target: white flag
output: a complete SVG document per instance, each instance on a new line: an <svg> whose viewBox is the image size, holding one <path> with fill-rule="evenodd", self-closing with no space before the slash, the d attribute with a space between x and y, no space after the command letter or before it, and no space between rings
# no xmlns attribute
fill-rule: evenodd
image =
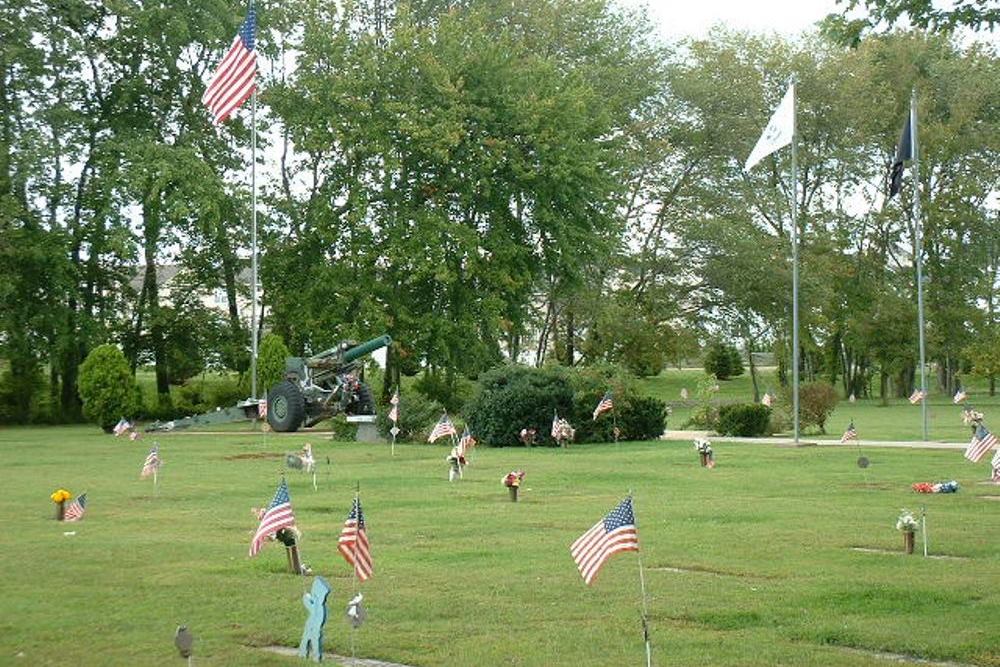
<svg viewBox="0 0 1000 667"><path fill-rule="evenodd" d="M789 145L793 139L794 123L794 83L789 85L789 87L784 96L746 162L744 171L748 171L764 158L785 146Z"/></svg>

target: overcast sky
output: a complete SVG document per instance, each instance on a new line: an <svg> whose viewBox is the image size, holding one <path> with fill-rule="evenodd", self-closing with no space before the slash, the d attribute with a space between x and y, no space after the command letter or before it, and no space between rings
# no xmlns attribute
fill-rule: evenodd
<svg viewBox="0 0 1000 667"><path fill-rule="evenodd" d="M809 29L828 14L839 10L834 0L696 0L618 0L626 6L647 7L651 21L658 26L664 36L671 38L703 36L714 24L721 23L731 28L756 32L776 32L786 35L794 35Z"/></svg>

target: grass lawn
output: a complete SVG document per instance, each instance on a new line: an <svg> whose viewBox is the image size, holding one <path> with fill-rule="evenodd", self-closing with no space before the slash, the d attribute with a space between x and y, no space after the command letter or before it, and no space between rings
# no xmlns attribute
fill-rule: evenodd
<svg viewBox="0 0 1000 667"><path fill-rule="evenodd" d="M376 575L363 585L370 618L357 634L357 654L421 666L598 666L642 664L637 556L632 552L612 558L591 588L584 585L568 553L568 546L633 488L649 599L654 665L885 665L864 649L979 665L1000 666L1000 503L979 496L1000 494L1000 487L980 485L988 467L967 463L957 451L869 449L872 467L861 472L853 447L794 448L720 443L716 470L701 469L690 444L658 442L548 449L479 449L462 482L448 484L444 446L399 446L390 460L388 447L330 442L316 436L170 434L157 439L165 462L158 491L137 475L153 437L131 443L83 426L0 430L0 462L6 481L0 504L6 527L0 536L5 595L0 599L0 665L180 665L172 644L174 628L184 622L195 633L197 665L302 665L253 647L270 644L297 645L305 615L300 598L311 580L287 574L281 546L271 542L255 560L246 556L255 521L249 509L271 500L285 453L312 441L320 465L318 492L301 472L288 475L305 561L332 583L326 650L342 654L350 652L343 610L355 587L335 546L356 482L361 484ZM903 539L893 526L900 507L927 508L932 553L956 558L938 559L851 550L858 547L898 551ZM58 487L88 492L89 508L82 523L56 524L48 494ZM912 482L954 479L963 485L958 494L919 496L908 490ZM521 503L510 503L499 478L514 467L527 470Z"/></svg>
<svg viewBox="0 0 1000 667"><path fill-rule="evenodd" d="M827 437L810 432L810 439L838 439L848 425L853 420L861 438L871 440L922 440L922 419L920 406L911 404L905 399L890 399L888 406L883 406L879 399L858 399L854 404L842 398L826 424ZM700 369L670 369L656 377L640 380L641 392L666 401L673 412L668 419L668 429L681 429L697 405L695 389L706 374ZM953 404L951 397L932 392L928 400L928 427L930 440L965 442L970 439L970 429L961 422L961 407ZM751 380L748 373L726 381L718 382L720 389L714 400L721 403L734 402L751 402L753 397ZM989 397L985 381L970 381L966 389L969 394L968 402L986 414L987 425L990 426L990 415L1000 415L1000 395ZM761 371L760 391L777 392L779 385L773 368L766 368ZM680 393L685 387L689 393L689 400L681 400ZM1000 430L1000 422L994 421L993 430Z"/></svg>

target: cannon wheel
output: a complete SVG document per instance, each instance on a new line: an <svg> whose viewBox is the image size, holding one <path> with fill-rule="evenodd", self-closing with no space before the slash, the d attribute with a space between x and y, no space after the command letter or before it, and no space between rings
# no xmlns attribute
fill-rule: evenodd
<svg viewBox="0 0 1000 667"><path fill-rule="evenodd" d="M305 416L305 404L303 396L298 386L291 381L285 380L274 386L268 393L268 401L267 420L273 430L280 432L295 432L302 423Z"/></svg>
<svg viewBox="0 0 1000 667"><path fill-rule="evenodd" d="M375 414L375 403L372 391L368 384L362 382L359 387L356 399L350 406L349 413L356 415L370 415Z"/></svg>

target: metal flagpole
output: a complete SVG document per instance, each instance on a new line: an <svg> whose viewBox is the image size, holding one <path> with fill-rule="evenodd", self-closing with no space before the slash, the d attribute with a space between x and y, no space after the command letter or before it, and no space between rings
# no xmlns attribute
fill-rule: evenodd
<svg viewBox="0 0 1000 667"><path fill-rule="evenodd" d="M928 540L926 524L926 510L925 506L921 506L922 522L923 544L923 553L924 557L928 557Z"/></svg>
<svg viewBox="0 0 1000 667"><path fill-rule="evenodd" d="M921 403L923 440L928 441L927 389L925 347L925 334L923 300L922 251L922 233L921 212L919 188L919 158L916 101L915 88L911 91L910 112L910 136L912 155L912 207L914 222L914 240L917 277L918 316L919 338L919 357L922 398Z"/></svg>
<svg viewBox="0 0 1000 667"><path fill-rule="evenodd" d="M651 646L648 625L648 612L644 574L641 558L641 550L637 549L636 551L638 559L641 594L642 614L642 621L646 655L646 667L651 667ZM630 488L628 495L632 502L633 517L635 524L636 532L638 532L638 522L635 518L635 506L631 488Z"/></svg>
<svg viewBox="0 0 1000 667"><path fill-rule="evenodd" d="M792 358L793 374L793 418L794 442L798 446L800 437L799 392L799 292L797 206L797 135L795 81L795 77L791 76L790 85L792 89L792 131L791 154L791 228L793 271L793 324L792 340L793 350Z"/></svg>
<svg viewBox="0 0 1000 667"><path fill-rule="evenodd" d="M257 287L258 252L257 243L257 204L256 171L257 135L256 116L257 96L255 87L252 96L252 166L251 170L252 192L252 259L251 264L252 298L251 338L252 342L251 377L252 399L257 400L257 359L258 347L257 314L257 302L258 298Z"/></svg>

